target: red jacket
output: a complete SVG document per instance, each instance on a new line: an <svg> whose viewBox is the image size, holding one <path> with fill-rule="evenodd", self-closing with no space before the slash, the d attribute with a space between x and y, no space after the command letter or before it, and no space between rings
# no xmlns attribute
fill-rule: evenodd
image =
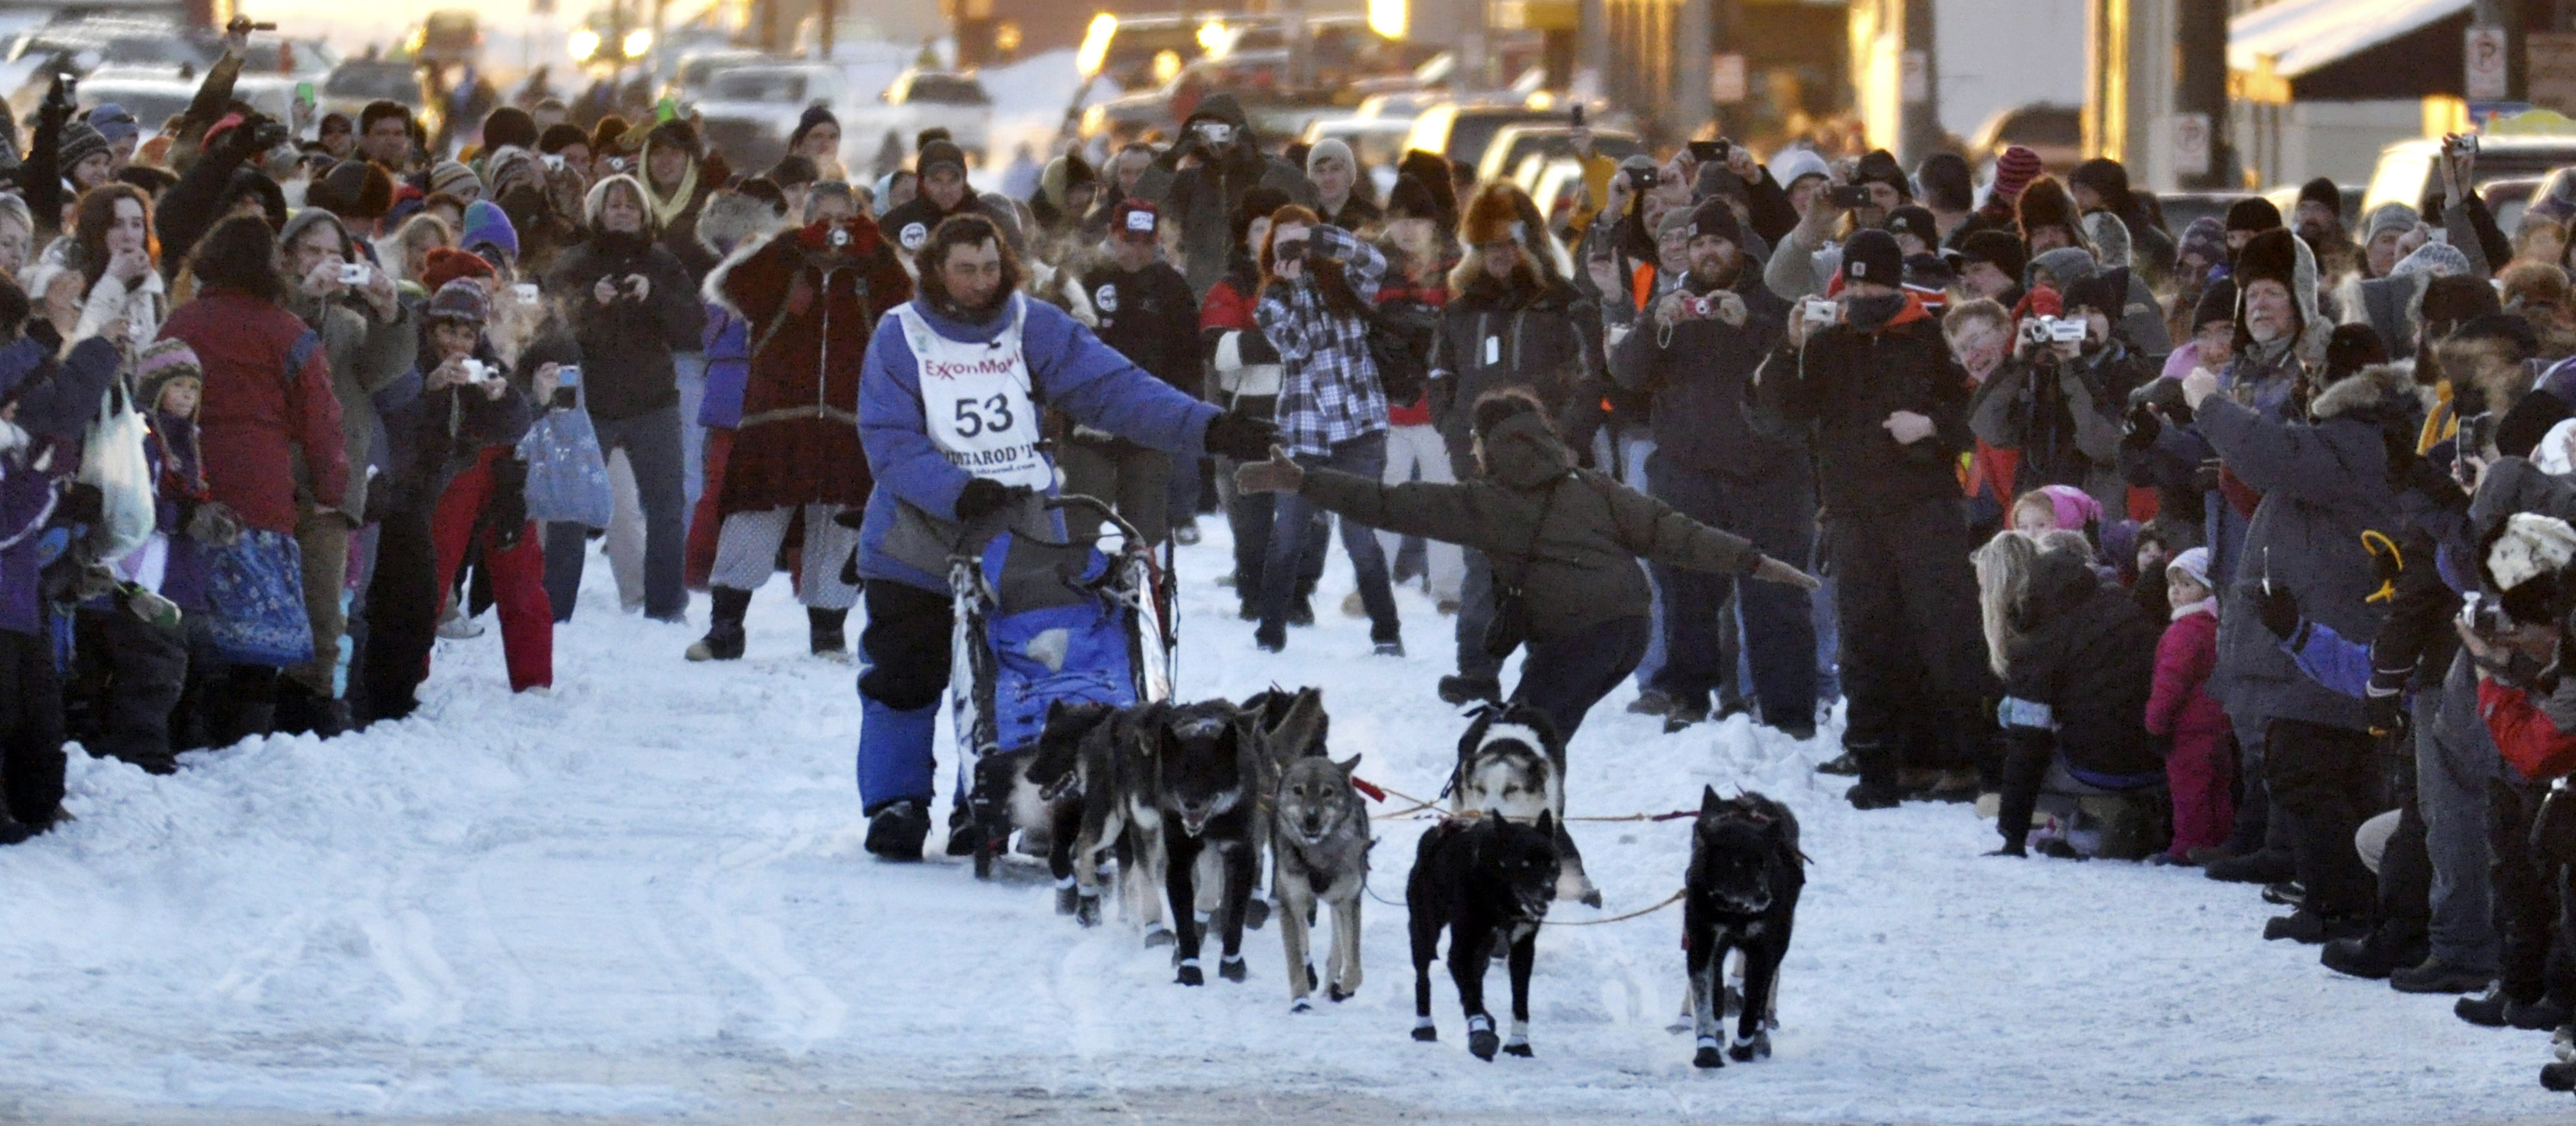
<svg viewBox="0 0 2576 1126"><path fill-rule="evenodd" d="M2171 621L2158 644L2152 690L2144 717L2146 729L2154 735L2225 732L2229 725L2223 709L2205 690L2217 660L2217 618L2208 612L2193 612Z"/></svg>
<svg viewBox="0 0 2576 1126"><path fill-rule="evenodd" d="M848 220L855 240L838 255L828 247L822 226L780 233L756 250L730 261L711 274L707 288L749 324L748 363L741 414L727 458L718 505L720 512L756 511L812 503L864 506L874 483L859 440L856 407L865 350L879 319L913 296L910 280L869 219Z"/></svg>
<svg viewBox="0 0 2576 1126"><path fill-rule="evenodd" d="M308 325L280 304L244 293L214 287L174 310L159 335L184 341L198 354L204 375L199 431L203 469L212 498L232 508L248 527L291 534L298 523L300 501L327 509L342 504L348 473L339 406L325 349ZM288 371L289 359L305 341L301 366Z"/></svg>
<svg viewBox="0 0 2576 1126"><path fill-rule="evenodd" d="M2480 712L2505 761L2529 781L2544 781L2576 770L2576 735L2561 730L2530 701L2527 691L2502 685L2481 677L2478 687Z"/></svg>

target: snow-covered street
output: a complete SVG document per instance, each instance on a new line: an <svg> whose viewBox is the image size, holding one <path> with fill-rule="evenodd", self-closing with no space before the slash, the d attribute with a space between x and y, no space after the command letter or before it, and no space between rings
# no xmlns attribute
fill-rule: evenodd
<svg viewBox="0 0 2576 1126"><path fill-rule="evenodd" d="M1958 805L1856 815L1809 767L1834 753L1831 735L1793 745L1734 721L1667 737L1613 694L1573 744L1570 806L1578 816L1694 807L1702 783L1766 790L1804 818L1810 880L1784 982L1775 1059L1701 1074L1669 1024L1683 995L1678 908L1614 925L1543 932L1533 999L1536 1060L1475 1061L1444 973L1435 985L1442 1043L1414 1044L1402 911L1368 902L1365 985L1353 1001L1291 1016L1275 927L1247 936L1253 979L1186 990L1129 926L1079 931L1034 881L975 883L962 862L895 867L866 857L853 778L854 668L806 656L804 618L778 579L753 602L748 660L691 666L680 655L706 621L702 597L686 630L617 615L607 567L594 567L579 619L557 634L557 690L546 697L507 694L497 634L442 645L421 714L344 739L278 738L194 757L172 778L73 753L71 824L0 858L0 1120L281 1121L293 1115L686 1117L706 1121L1086 1120L1465 1120L2404 1123L2536 1119L2569 1109L2533 1082L2548 1036L2471 1028L2449 1004L2329 974L2310 948L2259 940L2266 909L2250 888L2130 863L1984 859L1992 829ZM1451 632L1418 589L1402 595L1409 659L1371 658L1364 625L1338 612L1349 574L1338 550L1317 604L1323 622L1263 656L1233 612L1222 521L1203 520L1208 541L1182 551L1184 695L1241 697L1273 684L1323 687L1337 756L1364 754L1360 777L1418 795L1436 792L1463 722L1433 697ZM1561 904L1556 919L1600 918L1656 903L1680 886L1689 830L1679 822L1576 826L1604 910ZM1398 902L1420 821L1380 821L1374 890Z"/></svg>

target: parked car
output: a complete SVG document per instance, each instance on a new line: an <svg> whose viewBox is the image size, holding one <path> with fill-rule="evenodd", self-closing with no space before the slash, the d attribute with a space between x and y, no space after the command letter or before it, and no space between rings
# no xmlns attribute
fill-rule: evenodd
<svg viewBox="0 0 2576 1126"><path fill-rule="evenodd" d="M764 171L786 154L788 140L808 105L846 105L851 100L840 71L830 64L769 62L723 69L712 76L698 105L705 143L724 154L729 166L749 174Z"/></svg>
<svg viewBox="0 0 2576 1126"><path fill-rule="evenodd" d="M1535 110L1523 102L1461 104L1450 102L1429 106L1415 119L1404 147L1440 154L1456 162L1476 164L1497 132L1507 125L1563 123L1563 114L1553 110Z"/></svg>
<svg viewBox="0 0 2576 1126"><path fill-rule="evenodd" d="M2483 136L2471 170L2472 188L2494 180L2541 177L2556 168L2576 164L2576 135L2507 134ZM2441 150L2438 139L2412 139L2385 146L2360 203L2360 214L2389 201L2417 207L2428 193L2441 189L2435 162Z"/></svg>
<svg viewBox="0 0 2576 1126"><path fill-rule="evenodd" d="M1210 44L1224 39L1225 29L1221 16L1215 14L1118 16L1103 12L1093 17L1076 55L1077 72L1084 78L1105 77L1125 93L1146 90L1166 85L1186 66L1207 56Z"/></svg>
<svg viewBox="0 0 2576 1126"><path fill-rule="evenodd" d="M101 69L80 80L77 97L85 107L112 101L132 113L148 135L169 118L184 113L203 80L203 75L183 67L110 67ZM235 95L265 113L286 121L291 111L292 86L264 82L246 89L237 83Z"/></svg>
<svg viewBox="0 0 2576 1126"><path fill-rule="evenodd" d="M2063 175L2084 159L2081 107L2043 103L2031 103L1995 111L1978 129L1969 142L1968 157L1981 164L1989 163L2008 146L2019 145L2033 149L2049 172Z"/></svg>
<svg viewBox="0 0 2576 1126"><path fill-rule="evenodd" d="M344 113L354 125L365 105L378 100L389 100L408 107L432 136L439 130L440 108L429 95L419 68L414 62L374 58L347 61L332 69L317 85L319 113Z"/></svg>
<svg viewBox="0 0 2576 1126"><path fill-rule="evenodd" d="M1507 125L1496 131L1477 162L1479 180L1500 178L1521 168L1525 160L1534 156L1553 158L1574 155L1570 140L1571 129L1561 118L1553 122L1538 122ZM1636 134L1616 130L1594 130L1594 151L1616 160L1647 152Z"/></svg>
<svg viewBox="0 0 2576 1126"><path fill-rule="evenodd" d="M1299 138L1309 146L1324 139L1338 139L1350 146L1363 167L1394 164L1401 156L1403 143L1411 128L1408 120L1397 118L1328 117L1311 120Z"/></svg>
<svg viewBox="0 0 2576 1126"><path fill-rule="evenodd" d="M755 50L731 48L687 52L681 55L673 66L672 75L663 85L660 95L673 99L684 108L693 106L704 99L708 85L716 74L734 67L782 61Z"/></svg>
<svg viewBox="0 0 2576 1126"><path fill-rule="evenodd" d="M993 113L993 100L975 74L914 68L900 73L879 96L880 105L867 115L879 134L890 127L908 138L923 129L945 126L956 143L971 154L982 155L989 143Z"/></svg>
<svg viewBox="0 0 2576 1126"><path fill-rule="evenodd" d="M1329 102L1293 95L1288 88L1288 59L1286 51L1233 52L1221 59L1206 59L1189 65L1160 89L1124 96L1086 108L1078 129L1085 138L1105 133L1121 140L1148 135L1170 138L1202 98L1221 91L1235 97L1257 135L1271 138L1302 135L1310 122L1335 113Z"/></svg>

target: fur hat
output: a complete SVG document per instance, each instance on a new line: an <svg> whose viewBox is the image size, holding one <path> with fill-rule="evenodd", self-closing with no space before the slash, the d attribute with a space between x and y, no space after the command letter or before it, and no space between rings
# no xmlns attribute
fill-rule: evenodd
<svg viewBox="0 0 2576 1126"><path fill-rule="evenodd" d="M718 255L730 254L786 226L788 221L773 205L757 197L736 190L709 195L694 230L699 242Z"/></svg>
<svg viewBox="0 0 2576 1126"><path fill-rule="evenodd" d="M1526 242L1529 233L1521 228L1522 212L1517 198L1523 194L1517 185L1506 181L1495 181L1480 185L1466 207L1459 226L1460 241L1468 246L1507 241Z"/></svg>
<svg viewBox="0 0 2576 1126"><path fill-rule="evenodd" d="M2030 241L2033 230L2051 226L2063 228L2072 236L2081 239L2075 225L2076 215L2072 200L2061 183L2052 177L2042 176L2032 182L2018 194L2016 205L2017 226L2025 242Z"/></svg>
<svg viewBox="0 0 2576 1126"><path fill-rule="evenodd" d="M2297 258L2294 245L2296 238L2284 228L2274 227L2257 234L2242 247L2232 276L2237 280L2241 289L2259 280L2272 280L2286 287L2296 288Z"/></svg>
<svg viewBox="0 0 2576 1126"><path fill-rule="evenodd" d="M2353 323L2336 326L2330 334L2326 351L2325 382L2331 384L2368 366L2387 363L2389 359L2387 346L2376 330L2366 323Z"/></svg>
<svg viewBox="0 0 2576 1126"><path fill-rule="evenodd" d="M2132 238L2125 221L2116 214L2105 209L2083 214L2081 221L2083 239L2093 247L2097 261L2106 267L2126 267L2132 263Z"/></svg>
<svg viewBox="0 0 2576 1126"><path fill-rule="evenodd" d="M2267 199L2258 195L2238 200L2229 206L2225 214L2224 227L2226 231L2259 232L2282 227L2282 218L2278 208Z"/></svg>
<svg viewBox="0 0 2576 1126"><path fill-rule="evenodd" d="M2035 151L2022 145L2010 145L1997 157L1991 190L1994 197L2008 202L2016 200L2022 191L2044 172L2044 163Z"/></svg>
<svg viewBox="0 0 2576 1126"><path fill-rule="evenodd" d="M2518 622L2546 622L2553 618L2561 572L2576 555L2576 530L2563 520L2537 512L2515 512L2483 537L2477 557L2482 578L2503 596L2505 612Z"/></svg>
<svg viewBox="0 0 2576 1126"><path fill-rule="evenodd" d="M2113 159L2097 157L2078 164L2066 177L2070 186L2083 186L2093 191L2107 209L2124 214L2134 207L2129 176L2123 164Z"/></svg>
<svg viewBox="0 0 2576 1126"><path fill-rule="evenodd" d="M1436 222L1440 215L1439 203L1432 192L1419 178L1409 175L1399 175L1389 194L1383 213L1388 220L1405 219L1428 219Z"/></svg>

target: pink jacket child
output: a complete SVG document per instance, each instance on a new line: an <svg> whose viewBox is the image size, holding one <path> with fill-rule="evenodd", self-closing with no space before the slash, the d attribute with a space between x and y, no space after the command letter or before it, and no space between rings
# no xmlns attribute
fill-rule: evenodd
<svg viewBox="0 0 2576 1126"><path fill-rule="evenodd" d="M2233 798L2226 742L2228 723L2220 706L2205 690L2217 658L2217 602L2209 586L2207 549L2193 548L2178 555L2165 569L2173 616L2159 644L2145 724L2150 733L2172 737L2173 747L2166 760L2173 810L2173 837L2168 855L2175 860L2197 862L2190 854L2220 847L2229 835L2233 817Z"/></svg>

